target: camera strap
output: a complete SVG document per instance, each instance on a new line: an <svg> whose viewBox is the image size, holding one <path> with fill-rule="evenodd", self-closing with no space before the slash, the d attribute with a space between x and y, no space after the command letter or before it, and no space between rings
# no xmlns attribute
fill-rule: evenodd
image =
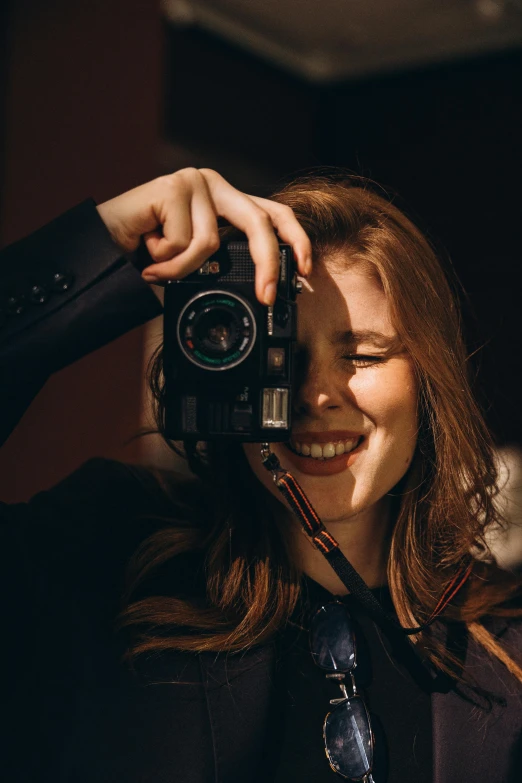
<svg viewBox="0 0 522 783"><path fill-rule="evenodd" d="M417 634L431 625L464 585L472 570L472 563L458 570L446 587L427 621L415 627L405 628L386 612L361 577L341 550L339 544L324 525L298 482L289 472L282 468L278 458L270 449L268 443L263 443L261 450L263 465L272 475L276 486L300 521L304 531L328 562L352 596L363 606L369 616L384 630L395 636L398 631L407 635Z"/></svg>

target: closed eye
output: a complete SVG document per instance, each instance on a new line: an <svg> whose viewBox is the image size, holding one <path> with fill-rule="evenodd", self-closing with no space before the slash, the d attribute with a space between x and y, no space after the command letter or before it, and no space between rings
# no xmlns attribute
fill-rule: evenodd
<svg viewBox="0 0 522 783"><path fill-rule="evenodd" d="M386 361L387 357L385 356L378 356L355 354L350 355L346 355L342 356L342 360L349 362L352 366L357 367L371 367L369 366L380 364Z"/></svg>

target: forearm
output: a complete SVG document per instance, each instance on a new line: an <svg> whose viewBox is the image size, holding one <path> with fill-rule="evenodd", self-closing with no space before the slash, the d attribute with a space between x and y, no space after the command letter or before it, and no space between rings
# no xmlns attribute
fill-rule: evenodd
<svg viewBox="0 0 522 783"><path fill-rule="evenodd" d="M159 314L162 308L153 292L118 246L112 240L93 203L89 201L76 207L25 239L3 250L0 257L0 443L5 440L31 401L51 374Z"/></svg>
<svg viewBox="0 0 522 783"><path fill-rule="evenodd" d="M162 307L145 281L161 283L181 279L198 268L219 246L218 215L246 234L256 267L255 288L258 300L268 305L274 302L279 271L278 239L292 245L300 274L311 273L312 263L310 241L288 206L242 193L234 188L215 171L188 168L153 180L116 197L96 208L93 202L86 202L24 240L4 250L0 256L0 305L0 341L0 443L5 439L49 375L160 313ZM148 254L143 272L134 267L124 253L136 251L142 239Z"/></svg>

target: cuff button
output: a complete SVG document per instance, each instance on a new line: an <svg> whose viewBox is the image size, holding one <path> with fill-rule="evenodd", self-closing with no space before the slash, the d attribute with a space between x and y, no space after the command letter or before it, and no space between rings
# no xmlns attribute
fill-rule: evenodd
<svg viewBox="0 0 522 783"><path fill-rule="evenodd" d="M9 315L21 315L25 310L25 297L21 296L16 297L12 296L8 298L6 304L6 310Z"/></svg>
<svg viewBox="0 0 522 783"><path fill-rule="evenodd" d="M28 296L28 300L33 304L44 304L48 298L48 294L47 289L43 286L38 284L31 287Z"/></svg>
<svg viewBox="0 0 522 783"><path fill-rule="evenodd" d="M64 292L68 291L71 287L73 283L74 279L72 274L60 272L58 272L53 275L51 283L52 290L56 292Z"/></svg>

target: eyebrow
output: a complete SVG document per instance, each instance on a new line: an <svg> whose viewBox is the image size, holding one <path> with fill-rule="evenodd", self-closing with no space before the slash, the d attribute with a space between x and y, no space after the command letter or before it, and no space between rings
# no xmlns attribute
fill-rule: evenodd
<svg viewBox="0 0 522 783"><path fill-rule="evenodd" d="M391 336L386 335L380 332L369 330L350 330L346 331L338 331L334 333L333 340L334 343L340 343L346 345L371 344L376 347L388 350L401 347L401 343L400 339L397 335Z"/></svg>

